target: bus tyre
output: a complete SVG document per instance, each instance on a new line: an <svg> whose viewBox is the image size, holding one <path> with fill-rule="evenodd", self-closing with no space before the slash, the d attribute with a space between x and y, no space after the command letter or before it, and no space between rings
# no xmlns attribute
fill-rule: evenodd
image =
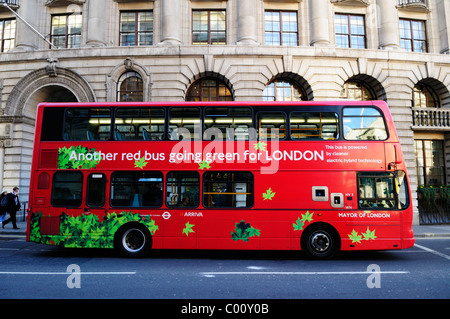
<svg viewBox="0 0 450 319"><path fill-rule="evenodd" d="M123 226L118 230L115 236L114 243L114 247L119 254L124 257L132 257L136 258L143 257L147 255L152 245L150 232L148 230L144 225L137 223L132 223Z"/></svg>
<svg viewBox="0 0 450 319"><path fill-rule="evenodd" d="M315 225L311 225L310 227L306 228L302 235L301 240L301 247L309 258L314 259L329 259L333 258L335 254L339 251L340 247L340 239L338 234L336 230L332 227L328 225L324 224L319 224Z"/></svg>

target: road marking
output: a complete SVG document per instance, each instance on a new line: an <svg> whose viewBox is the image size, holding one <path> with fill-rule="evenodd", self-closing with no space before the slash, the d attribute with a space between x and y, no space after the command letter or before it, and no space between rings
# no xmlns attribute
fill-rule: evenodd
<svg viewBox="0 0 450 319"><path fill-rule="evenodd" d="M247 272L205 272L199 273L204 276L209 277L217 275L356 275L368 275L376 273L377 274L408 274L410 271L384 271L376 272L360 271L340 272L336 271L314 272L273 272L267 271Z"/></svg>
<svg viewBox="0 0 450 319"><path fill-rule="evenodd" d="M73 274L82 275L134 275L137 273L135 272L25 272L13 271L10 271L6 272L0 272L0 275L67 275L75 275Z"/></svg>
<svg viewBox="0 0 450 319"><path fill-rule="evenodd" d="M444 254L429 248L416 244L413 245L415 246L426 251L434 254L444 258L448 260L450 260L450 256Z"/></svg>

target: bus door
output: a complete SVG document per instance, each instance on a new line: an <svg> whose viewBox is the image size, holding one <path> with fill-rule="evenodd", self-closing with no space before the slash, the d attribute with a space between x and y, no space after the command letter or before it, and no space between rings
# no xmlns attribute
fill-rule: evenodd
<svg viewBox="0 0 450 319"><path fill-rule="evenodd" d="M84 214L94 214L98 216L101 221L104 214L106 216L107 210L105 206L106 192L106 175L102 173L92 173L87 176L86 191L86 200L85 205L83 211Z"/></svg>

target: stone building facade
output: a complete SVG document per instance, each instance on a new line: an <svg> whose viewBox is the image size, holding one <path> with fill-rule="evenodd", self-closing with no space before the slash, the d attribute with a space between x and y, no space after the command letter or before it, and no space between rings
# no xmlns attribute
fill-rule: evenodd
<svg viewBox="0 0 450 319"><path fill-rule="evenodd" d="M382 99L390 106L408 166L414 206L418 206L416 190L419 184L447 185L450 176L450 0L146 0L0 0L0 188L8 189L20 185L22 201L27 201L34 134L35 111L38 103L46 101L111 101L126 100L159 101L212 100L216 99L241 101L275 99L329 100L343 99ZM419 211L416 207L414 224L419 223Z"/></svg>

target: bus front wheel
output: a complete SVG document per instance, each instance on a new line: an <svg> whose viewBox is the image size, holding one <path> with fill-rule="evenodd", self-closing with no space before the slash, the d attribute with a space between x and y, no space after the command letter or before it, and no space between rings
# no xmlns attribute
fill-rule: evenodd
<svg viewBox="0 0 450 319"><path fill-rule="evenodd" d="M326 224L319 224L315 225L312 225L305 229L302 235L301 240L301 247L310 258L315 259L329 259L333 258L335 254L339 251L340 247L340 241L339 236L336 230L332 227Z"/></svg>
<svg viewBox="0 0 450 319"><path fill-rule="evenodd" d="M142 257L147 255L151 247L151 236L148 230L144 225L137 223L133 223L126 225L122 226L118 231L115 236L114 247L121 256L126 257L136 257L134 258Z"/></svg>

